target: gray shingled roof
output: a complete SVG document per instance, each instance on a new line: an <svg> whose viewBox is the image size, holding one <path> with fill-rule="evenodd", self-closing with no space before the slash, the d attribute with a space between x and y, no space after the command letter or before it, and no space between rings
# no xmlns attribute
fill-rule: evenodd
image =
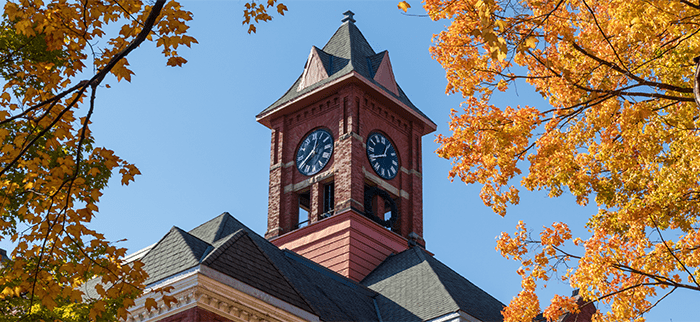
<svg viewBox="0 0 700 322"><path fill-rule="evenodd" d="M503 304L433 257L420 247L413 247L403 252L389 257L363 280L362 284L384 296L378 300L379 309L384 320L403 321L423 321L439 317L460 310L482 321L503 321L500 312L503 308Z"/></svg>
<svg viewBox="0 0 700 322"><path fill-rule="evenodd" d="M373 300L378 294L359 284L289 251L281 250L262 237L258 235L227 213L222 214L187 232L174 227L150 250L141 259L145 264L144 269L150 274L146 284L157 282L201 264L218 271L307 311L316 314L323 321L379 321ZM94 282L86 286L86 294L93 286Z"/></svg>
<svg viewBox="0 0 700 322"><path fill-rule="evenodd" d="M189 233L205 241L216 241L237 231L243 229L291 284L303 297L322 321L378 321L372 297L378 295L361 285L291 252L282 250L251 230L227 213L225 213L191 230Z"/></svg>
<svg viewBox="0 0 700 322"><path fill-rule="evenodd" d="M309 312L314 312L307 303L263 252L252 240L244 229L239 229L238 231L214 242L214 249L202 260L202 264L227 275L285 301Z"/></svg>
<svg viewBox="0 0 700 322"><path fill-rule="evenodd" d="M483 321L502 321L500 311L504 305L443 264L419 247L415 247L395 255L390 256L360 283L355 282L290 251L280 249L238 221L227 212L187 232L174 227L143 256L144 267L150 276L147 283L157 282L201 264L227 275L300 308L318 315L321 321L425 321L461 310Z"/></svg>
<svg viewBox="0 0 700 322"><path fill-rule="evenodd" d="M210 246L209 244L174 226L141 260L145 264L144 269L149 276L145 284L150 284L193 267L199 265L201 259Z"/></svg>
<svg viewBox="0 0 700 322"><path fill-rule="evenodd" d="M350 20L343 23L327 43L321 50L317 50L329 77L298 91L299 84L302 79L301 75L286 93L271 105L258 114L257 119L275 110L282 105L354 71L382 89L386 95L394 97L413 110L428 120L431 120L415 106L397 84L399 95L394 94L373 79L384 55L384 52L376 54L355 24Z"/></svg>

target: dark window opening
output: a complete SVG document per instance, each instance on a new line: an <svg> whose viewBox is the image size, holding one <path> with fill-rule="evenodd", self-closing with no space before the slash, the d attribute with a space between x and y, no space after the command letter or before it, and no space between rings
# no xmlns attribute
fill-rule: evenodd
<svg viewBox="0 0 700 322"><path fill-rule="evenodd" d="M335 204L334 187L334 181L324 185L323 190L323 213L320 218L326 218L332 216L334 209Z"/></svg>
<svg viewBox="0 0 700 322"><path fill-rule="evenodd" d="M310 192L306 191L298 194L298 201L299 207L298 220L297 229L308 225L309 220L310 204Z"/></svg>
<svg viewBox="0 0 700 322"><path fill-rule="evenodd" d="M388 201L381 199L383 198L378 198L377 202L378 201L384 201L384 212L380 218L380 219L385 220L387 220L391 218L391 203Z"/></svg>

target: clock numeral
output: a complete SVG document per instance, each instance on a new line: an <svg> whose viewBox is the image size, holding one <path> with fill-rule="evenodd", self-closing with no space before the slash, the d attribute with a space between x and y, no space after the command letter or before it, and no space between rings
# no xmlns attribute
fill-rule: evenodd
<svg viewBox="0 0 700 322"><path fill-rule="evenodd" d="M312 168L312 172L316 172L316 167L315 164Z"/></svg>
<svg viewBox="0 0 700 322"><path fill-rule="evenodd" d="M304 172L309 173L309 171L311 167L308 165L307 164L304 168Z"/></svg>
<svg viewBox="0 0 700 322"><path fill-rule="evenodd" d="M374 163L373 168L377 171L378 171L380 166L379 163Z"/></svg>
<svg viewBox="0 0 700 322"><path fill-rule="evenodd" d="M392 160L392 164L396 166L398 166L398 164L396 160Z"/></svg>
<svg viewBox="0 0 700 322"><path fill-rule="evenodd" d="M368 147L368 149L370 152L374 152L374 147Z"/></svg>
<svg viewBox="0 0 700 322"><path fill-rule="evenodd" d="M316 132L312 133L312 138L313 140L317 140L318 136L318 134L319 133Z"/></svg>
<svg viewBox="0 0 700 322"><path fill-rule="evenodd" d="M318 162L318 165L319 167L323 165L323 163L320 159Z"/></svg>
<svg viewBox="0 0 700 322"><path fill-rule="evenodd" d="M381 137L381 140L382 144L386 144L386 141L384 137Z"/></svg>
<svg viewBox="0 0 700 322"><path fill-rule="evenodd" d="M396 156L396 153L391 153L391 156Z"/></svg>
<svg viewBox="0 0 700 322"><path fill-rule="evenodd" d="M392 174L392 175L397 172L396 171L395 167L392 166L390 169L390 171Z"/></svg>
<svg viewBox="0 0 700 322"><path fill-rule="evenodd" d="M383 167L381 170L381 176L385 176L385 170Z"/></svg>
<svg viewBox="0 0 700 322"><path fill-rule="evenodd" d="M332 148L332 145L330 144L326 144L328 145L324 146L324 150L327 150Z"/></svg>
<svg viewBox="0 0 700 322"><path fill-rule="evenodd" d="M298 154L297 161L297 162L301 162L304 158L304 156L300 154L299 156Z"/></svg>
<svg viewBox="0 0 700 322"><path fill-rule="evenodd" d="M328 152L323 152L322 154L322 158L324 158L325 159L330 157L330 153Z"/></svg>

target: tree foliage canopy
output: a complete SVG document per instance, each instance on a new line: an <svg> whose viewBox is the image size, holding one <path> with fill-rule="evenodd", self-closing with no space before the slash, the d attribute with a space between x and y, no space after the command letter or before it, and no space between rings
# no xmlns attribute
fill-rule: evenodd
<svg viewBox="0 0 700 322"><path fill-rule="evenodd" d="M113 171L120 172L122 184L128 184L140 172L135 166L118 157L113 151L96 145L90 131L90 119L95 108L96 91L109 86L101 83L110 74L118 80L130 81L132 74L126 56L146 40L155 42L171 66L179 66L187 61L176 53L179 46L197 42L186 34L192 15L176 2L159 0L150 5L138 0L112 1L19 0L6 2L0 26L0 73L4 81L0 97L0 238L9 238L18 245L0 270L0 314L7 320L55 320L75 321L126 318L126 309L142 291L146 276L139 262L126 264L123 260L126 250L107 241L102 234L86 227L98 210L97 204ZM95 288L96 298L85 298L85 282L98 277L102 283Z"/></svg>
<svg viewBox="0 0 700 322"><path fill-rule="evenodd" d="M120 158L110 149L97 145L90 131L91 117L96 107L96 91L110 88L102 82L108 77L129 81L133 75L126 56L145 42L153 42L160 48L168 66L180 66L187 61L178 54L178 48L196 43L195 39L187 34L192 14L175 1L157 0L153 2L137 0L104 1L82 0L11 0L5 3L0 23L0 75L4 80L0 94L0 228L0 239L9 238L18 245L0 268L0 320L54 320L73 321L126 319L128 307L143 293L146 274L138 261L128 263L124 261L125 250L107 241L103 234L85 227L98 212L97 205L110 177L117 170L121 176L121 183L126 185L140 173L136 166ZM249 25L248 33L255 32L255 23L272 20L267 9L274 8L281 16L288 8L275 0L243 3L243 25ZM162 293L166 305L175 299L166 295L167 289L151 290ZM156 307L156 302L151 298L145 301L147 307ZM88 285L94 296L87 297Z"/></svg>
<svg viewBox="0 0 700 322"><path fill-rule="evenodd" d="M424 6L432 20L447 19L450 26L434 37L433 56L446 69L447 91L464 95L463 111L451 111L450 136L440 136L438 154L453 161L450 177L482 185L481 200L499 214L504 216L508 205L519 203L519 189L546 190L552 198L570 192L581 206L594 200L599 210L587 220L588 236L573 236L566 222L545 227L534 241L524 223L519 224L514 235L502 233L497 246L504 256L521 262L522 290L503 312L507 321L530 321L540 310L535 288L545 282L565 263L570 268L560 272L585 300L608 303L611 309L597 317L606 321L643 320L642 314L651 309L659 299L679 288L700 290L700 232L698 224L700 205L700 110L693 97L694 57L700 55L700 3L683 0L562 0L552 1L530 0L426 0ZM491 103L493 93L505 91L523 79L548 101L548 106L497 106ZM556 296L543 312L548 319L554 319L564 312L577 310L573 297Z"/></svg>

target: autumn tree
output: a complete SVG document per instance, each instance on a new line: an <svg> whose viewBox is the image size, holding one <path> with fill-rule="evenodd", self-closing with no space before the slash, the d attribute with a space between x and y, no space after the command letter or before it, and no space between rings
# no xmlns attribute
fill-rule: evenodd
<svg viewBox="0 0 700 322"><path fill-rule="evenodd" d="M567 223L558 222L535 233L520 222L514 234L502 233L496 247L503 255L521 263L522 290L503 311L506 321L530 321L541 311L535 287L546 283L558 270L586 301L609 303L610 309L595 316L602 321L644 321L642 315L678 288L700 291L700 109L693 96L695 57L700 55L700 2L687 0L553 0L426 0L423 6L432 20L444 19L449 25L433 38L432 55L446 69L447 93L461 93L465 99L460 111L452 110L449 135L438 137L439 155L454 162L449 176L470 184L481 184L481 199L499 215L506 215L507 206L519 203L519 190L546 190L551 198L571 193L580 206L594 201L599 211L590 215L586 227L591 235L573 236ZM491 101L492 96L506 91L523 79L550 103L543 106L496 106ZM557 295L543 311L549 321L577 309L573 298ZM398 6L406 11L405 1Z"/></svg>
<svg viewBox="0 0 700 322"><path fill-rule="evenodd" d="M133 75L126 56L145 42L156 42L169 66L180 66L187 61L177 54L178 47L197 43L187 32L192 15L175 1L157 0L153 3L139 0L104 1L26 0L10 0L5 4L0 33L0 75L4 80L0 100L0 239L9 238L18 245L0 268L0 320L64 321L107 320L127 317L127 309L144 290L145 273L140 262L124 263L125 250L111 243L100 233L85 227L98 212L97 205L111 175L118 170L122 184L127 184L140 173L136 166L120 158L110 149L98 146L90 132L91 117L97 106L97 91L110 89L104 79L130 80ZM254 23L272 20L268 8L283 14L288 8L275 0L245 2L243 25L249 25L248 33L255 32ZM88 289L94 293L91 297L85 296ZM146 305L155 305L155 301L146 301Z"/></svg>
<svg viewBox="0 0 700 322"><path fill-rule="evenodd" d="M84 226L97 214L97 204L112 173L118 170L125 185L140 173L135 166L121 159L112 150L96 146L88 125L96 106L96 92L107 88L103 81L108 77L129 81L132 75L126 56L146 40L154 41L162 49L168 65L179 66L186 61L176 53L179 45L189 45L196 41L186 33L191 15L175 1L158 0L151 6L139 1L104 2L100 1L21 1L7 1L4 7L0 37L0 72L4 81L0 100L0 238L9 238L18 244L0 270L0 312L5 320L92 320L126 317L126 309L142 291L146 276L138 262L126 265L122 260L126 250L109 243L103 235ZM85 282L95 278L101 280L94 298L87 298L83 289Z"/></svg>

